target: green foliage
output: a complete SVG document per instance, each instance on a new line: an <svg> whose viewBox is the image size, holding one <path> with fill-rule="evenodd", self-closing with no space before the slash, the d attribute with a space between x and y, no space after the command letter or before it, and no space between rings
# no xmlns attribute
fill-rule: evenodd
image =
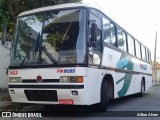
<svg viewBox="0 0 160 120"><path fill-rule="evenodd" d="M0 0L0 21L1 25L0 23L1 27L3 27L9 23L10 15L9 16L8 6L6 2L4 1L6 0Z"/></svg>
<svg viewBox="0 0 160 120"><path fill-rule="evenodd" d="M15 25L18 14L19 14L24 11L33 9L41 7L54 5L58 4L67 3L78 2L81 0L0 0L0 24L2 28L3 31L3 27L8 25L8 30L6 31L10 31L12 34L15 26Z"/></svg>

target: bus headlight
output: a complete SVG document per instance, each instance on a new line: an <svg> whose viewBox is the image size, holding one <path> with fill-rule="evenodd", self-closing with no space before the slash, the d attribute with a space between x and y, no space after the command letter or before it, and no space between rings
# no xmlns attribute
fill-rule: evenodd
<svg viewBox="0 0 160 120"><path fill-rule="evenodd" d="M81 76L71 76L73 77L69 76L61 76L60 78L60 82L63 83L83 83L83 77Z"/></svg>
<svg viewBox="0 0 160 120"><path fill-rule="evenodd" d="M68 83L69 81L69 77L60 77L60 82L63 83Z"/></svg>
<svg viewBox="0 0 160 120"><path fill-rule="evenodd" d="M9 77L9 82L12 83L21 83L21 78L19 77Z"/></svg>

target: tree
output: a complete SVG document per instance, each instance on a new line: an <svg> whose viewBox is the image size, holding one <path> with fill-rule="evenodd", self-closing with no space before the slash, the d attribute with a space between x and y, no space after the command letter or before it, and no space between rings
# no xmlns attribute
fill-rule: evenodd
<svg viewBox="0 0 160 120"><path fill-rule="evenodd" d="M59 4L65 3L78 2L81 0L0 0L0 25L2 29L3 35L2 34L3 38L2 36L3 42L6 38L5 39L6 33L6 32L10 31L13 32L13 28L15 27L16 20L18 15L19 14L24 11L37 8L47 6ZM7 28L8 26L8 30ZM12 30L10 30L11 28Z"/></svg>
<svg viewBox="0 0 160 120"><path fill-rule="evenodd" d="M0 0L0 22L1 24L0 25L2 29L3 33L2 31L3 35L2 33L2 44L4 44L4 41L6 38L7 27L10 19L10 17L7 4L6 4L5 0Z"/></svg>

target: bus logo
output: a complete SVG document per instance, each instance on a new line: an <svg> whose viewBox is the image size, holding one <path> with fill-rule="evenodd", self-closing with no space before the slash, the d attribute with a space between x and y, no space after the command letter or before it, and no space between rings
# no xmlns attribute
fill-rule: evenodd
<svg viewBox="0 0 160 120"><path fill-rule="evenodd" d="M38 83L42 82L43 79L42 78L39 74L36 79L36 80Z"/></svg>
<svg viewBox="0 0 160 120"><path fill-rule="evenodd" d="M147 70L147 65L145 64L140 64L140 68L144 70Z"/></svg>
<svg viewBox="0 0 160 120"><path fill-rule="evenodd" d="M57 73L75 73L75 69L57 69Z"/></svg>

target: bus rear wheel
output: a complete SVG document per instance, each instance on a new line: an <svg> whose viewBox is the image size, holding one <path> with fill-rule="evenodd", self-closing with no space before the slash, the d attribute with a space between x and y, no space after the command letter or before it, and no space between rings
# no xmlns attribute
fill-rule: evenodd
<svg viewBox="0 0 160 120"><path fill-rule="evenodd" d="M104 80L101 87L101 94L100 103L97 104L97 108L99 108L97 110L101 112L106 112L108 103L109 101L109 94L107 81Z"/></svg>
<svg viewBox="0 0 160 120"><path fill-rule="evenodd" d="M143 97L145 90L145 82L143 81L141 81L141 89L140 93L138 93L139 98L140 97Z"/></svg>

